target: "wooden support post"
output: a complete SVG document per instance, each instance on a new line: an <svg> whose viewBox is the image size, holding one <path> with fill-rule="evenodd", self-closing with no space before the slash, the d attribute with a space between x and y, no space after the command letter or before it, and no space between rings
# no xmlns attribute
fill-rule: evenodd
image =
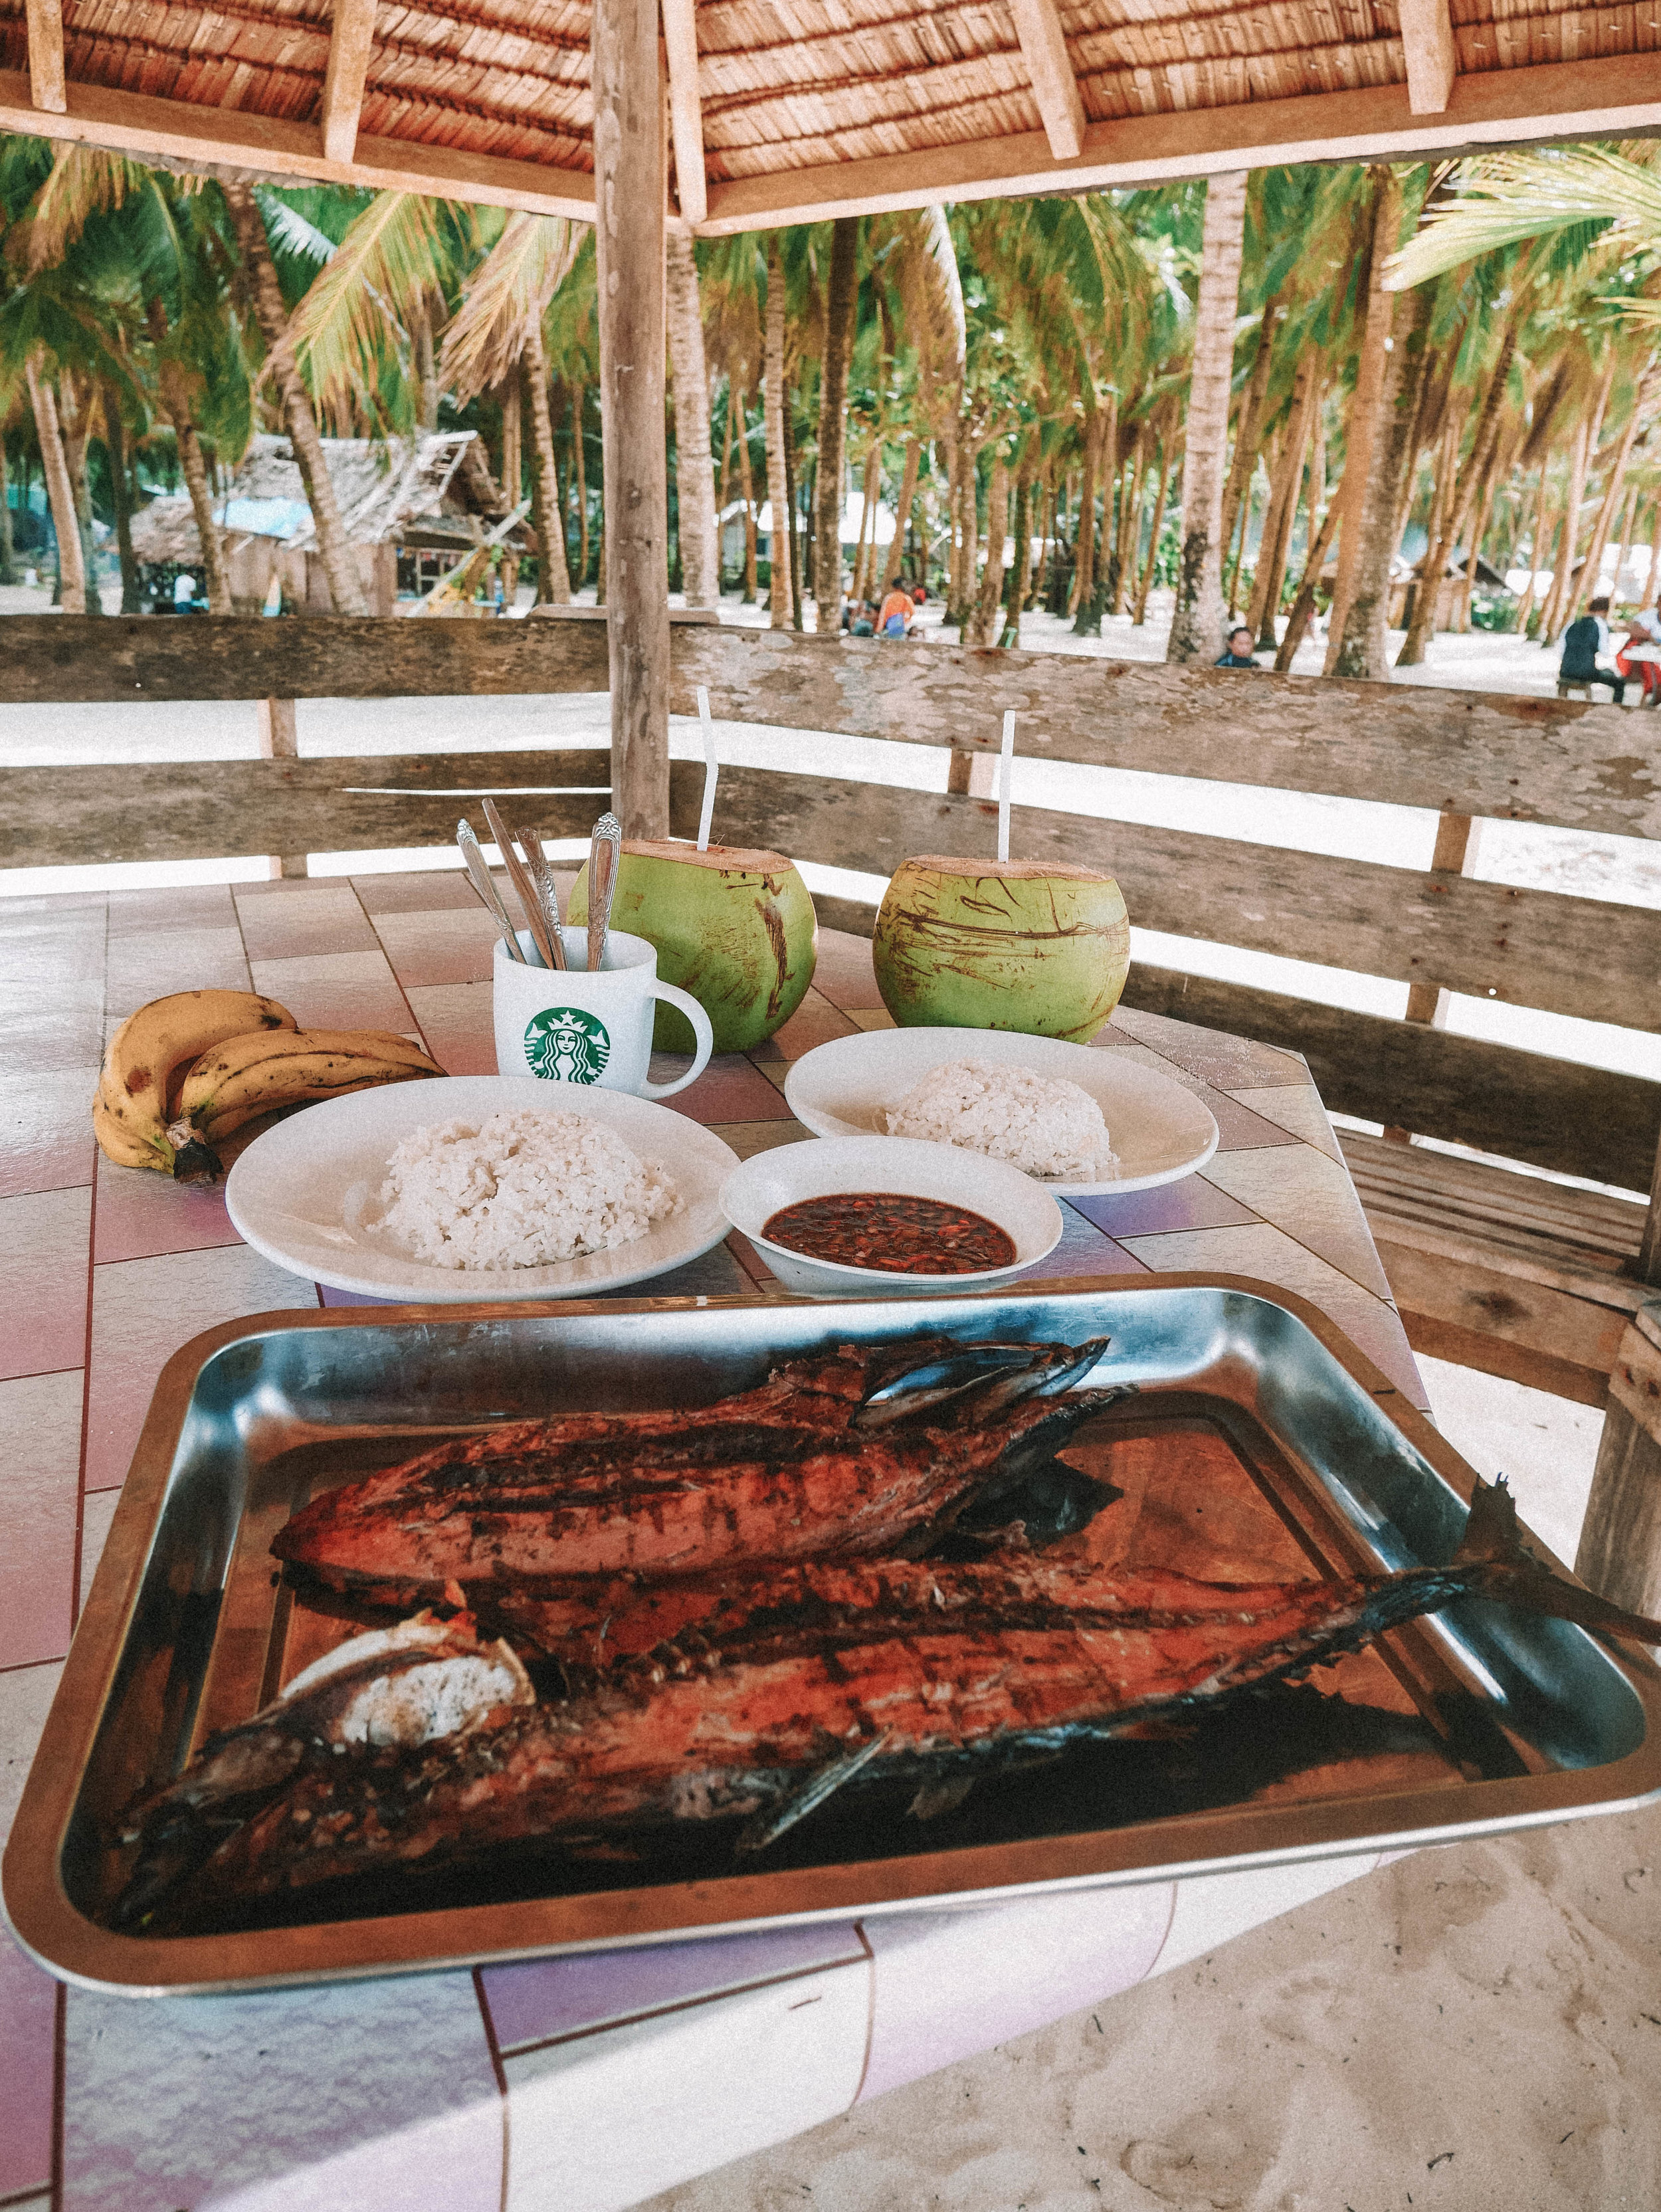
<svg viewBox="0 0 1661 2212"><path fill-rule="evenodd" d="M1439 819L1431 864L1432 870L1457 875L1466 873L1475 860L1476 845L1472 816L1446 811ZM1409 1021L1440 1027L1445 1026L1446 993L1435 984L1410 984L1405 1016ZM1411 1133L1403 1127L1386 1126L1382 1133L1386 1140L1403 1144L1410 1142Z"/></svg>
<svg viewBox="0 0 1661 2212"><path fill-rule="evenodd" d="M1605 1423L1574 1570L1591 1588L1627 1609L1653 1615L1661 1606L1661 1304L1642 1307L1624 1332L1611 1376Z"/></svg>
<svg viewBox="0 0 1661 2212"><path fill-rule="evenodd" d="M947 789L949 795L965 795L989 799L994 795L997 760L992 753L955 749L949 754Z"/></svg>
<svg viewBox="0 0 1661 2212"><path fill-rule="evenodd" d="M376 0L335 0L333 24L321 106L320 122L324 158L347 165L355 160L361 107L373 39Z"/></svg>
<svg viewBox="0 0 1661 2212"><path fill-rule="evenodd" d="M285 697L264 697L257 702L261 755L266 758L298 758L296 701ZM273 856L270 866L273 878L306 878L308 873L307 854L303 854Z"/></svg>
<svg viewBox="0 0 1661 2212"><path fill-rule="evenodd" d="M1415 115L1443 113L1448 107L1458 68L1449 0L1400 0L1399 12L1410 112Z"/></svg>
<svg viewBox="0 0 1661 2212"><path fill-rule="evenodd" d="M598 312L604 473L605 592L609 616L613 806L628 838L663 837L669 820L668 703L670 648L665 427L665 112L656 0L596 0L591 16Z"/></svg>
<svg viewBox="0 0 1661 2212"><path fill-rule="evenodd" d="M67 112L64 54L61 0L27 0L27 34L30 99L35 110L62 114Z"/></svg>
<svg viewBox="0 0 1661 2212"><path fill-rule="evenodd" d="M679 210L683 221L694 226L705 222L707 212L706 173L699 80L694 0L663 0L663 28L670 87L670 100Z"/></svg>
<svg viewBox="0 0 1661 2212"><path fill-rule="evenodd" d="M1087 121L1054 0L1010 0L1015 30L1031 77L1034 98L1053 157L1058 161L1076 159L1082 150Z"/></svg>

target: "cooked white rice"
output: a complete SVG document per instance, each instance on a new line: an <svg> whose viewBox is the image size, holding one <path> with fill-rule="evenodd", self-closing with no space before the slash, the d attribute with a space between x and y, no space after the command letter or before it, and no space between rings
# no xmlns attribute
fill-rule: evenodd
<svg viewBox="0 0 1661 2212"><path fill-rule="evenodd" d="M676 1212L681 1203L673 1183L657 1164L641 1158L610 1129L580 1115L532 1109L494 1113L477 1126L459 1121L419 1128L404 1138L391 1154L376 1231L414 1260L451 1269L502 1270L546 1266L633 1243Z"/></svg>
<svg viewBox="0 0 1661 2212"><path fill-rule="evenodd" d="M886 1116L888 1134L949 1144L1002 1159L1035 1176L1105 1180L1117 1166L1100 1104L1085 1090L1068 1079L1043 1077L1020 1065L964 1058L941 1065L926 1074Z"/></svg>

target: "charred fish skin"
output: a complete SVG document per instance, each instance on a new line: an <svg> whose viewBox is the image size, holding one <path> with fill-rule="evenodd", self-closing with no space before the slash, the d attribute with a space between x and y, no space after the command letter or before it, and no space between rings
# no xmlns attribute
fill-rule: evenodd
<svg viewBox="0 0 1661 2212"><path fill-rule="evenodd" d="M955 1366L945 1402L928 1389L921 1403L882 1396L882 1421L869 1434L852 1425L873 1389L886 1393L906 1381L892 1347L875 1367L846 1350L780 1371L766 1387L703 1409L677 1425L670 1416L582 1416L565 1424L523 1425L424 1453L403 1466L323 1494L294 1515L271 1547L279 1559L336 1589L434 1593L445 1586L632 1572L675 1576L719 1559L888 1550L919 1528L948 1527L979 1492L996 1498L1047 1467L1076 1430L1125 1395L1128 1385L1052 1395L1099 1364L1106 1340L1083 1346L949 1346ZM938 1345L909 1348L931 1376L943 1364Z"/></svg>

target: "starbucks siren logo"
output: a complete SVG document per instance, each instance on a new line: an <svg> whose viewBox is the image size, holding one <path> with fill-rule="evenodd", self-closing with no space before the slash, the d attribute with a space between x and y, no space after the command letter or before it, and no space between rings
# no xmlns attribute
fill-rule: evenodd
<svg viewBox="0 0 1661 2212"><path fill-rule="evenodd" d="M532 1073L543 1079L591 1085L598 1081L610 1057L611 1043L607 1027L591 1012L568 1007L555 1007L536 1014L524 1030L524 1051Z"/></svg>

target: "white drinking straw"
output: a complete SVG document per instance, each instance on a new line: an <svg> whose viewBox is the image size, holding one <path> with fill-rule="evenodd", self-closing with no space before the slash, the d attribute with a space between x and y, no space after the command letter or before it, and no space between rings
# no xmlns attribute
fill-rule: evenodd
<svg viewBox="0 0 1661 2212"><path fill-rule="evenodd" d="M1015 724L1015 712L1009 709L1003 717L998 789L997 859L1001 864L1009 860L1009 833L1010 795Z"/></svg>
<svg viewBox="0 0 1661 2212"><path fill-rule="evenodd" d="M706 775L697 841L697 850L703 853L708 849L718 772L716 744L706 688L700 685L696 691L697 702L702 729L706 765Z"/></svg>

